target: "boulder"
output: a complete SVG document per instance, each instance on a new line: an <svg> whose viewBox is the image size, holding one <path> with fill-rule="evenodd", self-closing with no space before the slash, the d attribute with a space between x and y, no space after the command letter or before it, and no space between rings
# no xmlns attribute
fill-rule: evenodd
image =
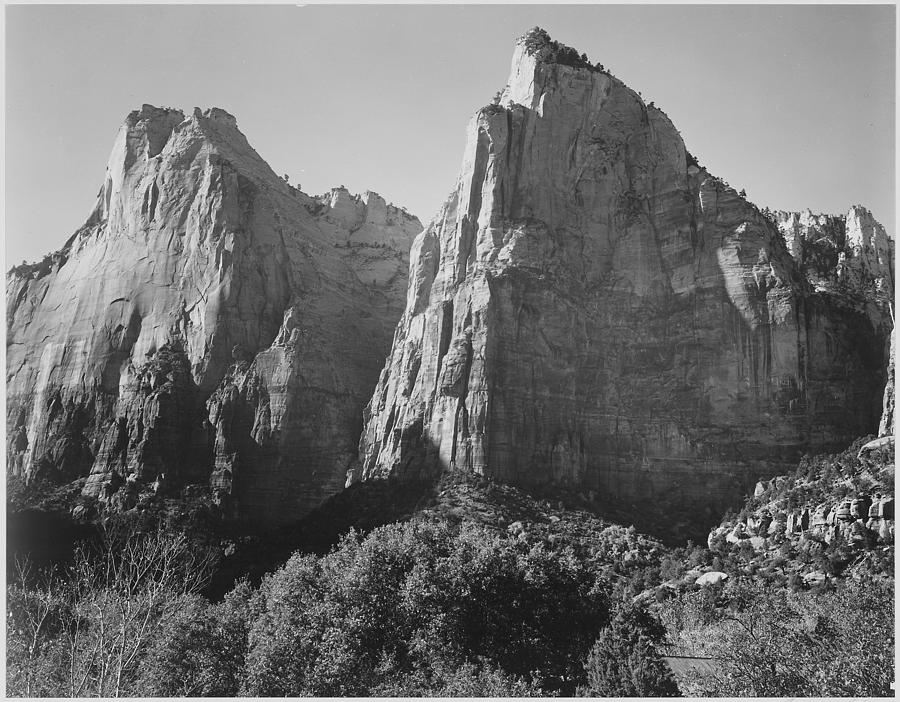
<svg viewBox="0 0 900 702"><path fill-rule="evenodd" d="M711 571L703 574L695 580L695 585L704 586L716 585L721 583L728 579L728 574L718 571Z"/></svg>
<svg viewBox="0 0 900 702"><path fill-rule="evenodd" d="M818 586L824 584L827 579L827 575L820 571L808 573L803 575L803 580L806 585L811 586Z"/></svg>
<svg viewBox="0 0 900 702"><path fill-rule="evenodd" d="M811 520L811 528L823 528L831 521L832 507L830 504L824 503L817 506L813 513Z"/></svg>
<svg viewBox="0 0 900 702"><path fill-rule="evenodd" d="M845 500L839 504L835 512L835 520L843 522L848 522L852 520L851 511L851 501Z"/></svg>
<svg viewBox="0 0 900 702"><path fill-rule="evenodd" d="M868 452L893 444L894 440L893 434L887 436L883 436L868 442L862 446L858 452L858 458L862 458Z"/></svg>
<svg viewBox="0 0 900 702"><path fill-rule="evenodd" d="M749 536L743 523L737 523L726 535L726 541L735 544L750 537Z"/></svg>

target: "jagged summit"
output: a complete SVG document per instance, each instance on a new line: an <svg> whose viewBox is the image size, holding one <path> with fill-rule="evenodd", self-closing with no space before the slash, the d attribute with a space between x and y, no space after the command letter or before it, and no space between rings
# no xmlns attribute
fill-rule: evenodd
<svg viewBox="0 0 900 702"><path fill-rule="evenodd" d="M892 302L894 286L893 266L894 244L883 227L875 218L869 209L861 205L852 205L845 215L814 213L810 209L800 212L776 211L770 215L783 237L792 256L811 285L817 290L837 292L844 296L853 295L875 302L882 308ZM880 313L876 313L872 321L877 326Z"/></svg>
<svg viewBox="0 0 900 702"><path fill-rule="evenodd" d="M596 156L607 157L615 137L613 132L601 127L595 116L616 109L620 112L611 116L612 120L637 119L663 135L662 139L684 159L687 176L728 197L739 198L759 216L767 216L781 232L784 244L814 288L825 291L821 278L830 277L834 283L864 295L873 291L883 298L886 291L893 290L893 243L868 209L856 204L844 215L814 215L810 212L773 212L756 206L723 179L712 174L686 149L680 134L665 112L598 65L592 67L586 55L551 38L545 30L535 27L517 40L512 59L509 80L492 105L480 110L475 119L484 129L498 120L518 117L521 108L533 110L542 117L553 116L560 130L568 130L576 140L572 146L578 148L580 139L588 139ZM874 323L879 326L881 313L876 311Z"/></svg>
<svg viewBox="0 0 900 702"><path fill-rule="evenodd" d="M140 109L131 111L124 122L128 128L135 128L142 124L147 127L173 130L174 126L186 121L184 111L178 108L168 107L158 107L145 103ZM234 115L219 107L211 107L204 110L195 106L192 111L192 120L212 120L237 128L237 121Z"/></svg>
<svg viewBox="0 0 900 702"><path fill-rule="evenodd" d="M154 223L159 202L160 175L174 163L204 155L207 161L222 162L258 187L278 191L312 213L321 214L340 206L345 210L343 218L365 221L367 217L377 219L384 224L402 224L421 229L419 220L403 208L388 203L374 190L354 196L342 185L323 195L311 196L279 177L252 146L239 128L235 116L218 106L204 109L195 106L189 118L181 109L144 104L140 109L129 113L119 129L108 159L105 176L96 201L84 225L73 234L60 249L47 254L40 261L12 266L7 274L27 278L40 277L56 270L67 258L72 248L85 237L95 236L99 233L135 235L135 222L129 222L130 210L117 206L134 194L143 199L138 209Z"/></svg>
<svg viewBox="0 0 900 702"><path fill-rule="evenodd" d="M220 139L231 142L245 150L249 147L245 136L238 130L236 118L227 111L217 107L213 107L203 110L195 106L191 116L186 118L184 113L181 109L143 104L141 109L132 111L126 118L119 133L122 138L126 159L141 156L145 158L154 158L159 156L173 135L183 130L193 129L198 133L210 139ZM118 141L112 152L112 157L117 157L120 145Z"/></svg>

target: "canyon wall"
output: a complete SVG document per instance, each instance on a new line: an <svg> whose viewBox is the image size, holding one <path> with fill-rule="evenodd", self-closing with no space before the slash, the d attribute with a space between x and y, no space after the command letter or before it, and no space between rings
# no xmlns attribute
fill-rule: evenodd
<svg viewBox="0 0 900 702"><path fill-rule="evenodd" d="M879 426L893 283L886 236L866 211L856 207L841 222L840 254L822 275L835 285L818 285L809 267L791 255L805 250L802 226L787 243L777 216L766 215L696 162L668 117L602 68L535 31L517 42L507 88L471 120L460 176L443 208L413 243L406 308L395 334L393 349L367 409L359 463L348 475L348 484L372 478L422 476L453 469L471 471L522 486L556 486L594 492L609 500L711 510L733 502L760 478L782 472L804 452L840 447Z"/></svg>
<svg viewBox="0 0 900 702"><path fill-rule="evenodd" d="M118 134L94 211L63 248L37 264L16 267L7 275L7 399L8 469L12 474L63 481L89 475L84 493L106 499L127 482L211 482L216 494L245 516L266 523L293 520L342 486L348 464L354 460L363 408L378 375L402 309L410 242L422 229L417 219L372 193L358 197L341 188L312 198L276 175L247 142L232 116L216 107L187 117L179 111L146 106L130 115Z"/></svg>

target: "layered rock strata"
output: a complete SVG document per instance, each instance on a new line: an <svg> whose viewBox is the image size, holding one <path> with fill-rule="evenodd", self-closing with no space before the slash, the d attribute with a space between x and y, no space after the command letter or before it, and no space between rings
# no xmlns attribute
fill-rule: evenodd
<svg viewBox="0 0 900 702"><path fill-rule="evenodd" d="M146 106L130 115L119 132L95 208L86 222L60 250L37 265L16 267L7 276L7 397L8 465L14 474L70 479L89 474L85 493L104 497L123 480L209 480L222 495L231 494L244 513L268 521L291 520L342 487L348 463L354 460L363 407L377 378L403 305L410 242L422 230L418 220L372 193L354 197L342 187L320 197L310 197L278 177L248 143L230 114L215 108L186 117L180 111Z"/></svg>
<svg viewBox="0 0 900 702"><path fill-rule="evenodd" d="M717 509L749 490L758 478L781 472L804 451L841 446L878 426L889 318L884 299L842 300L840 290L818 290L793 255L776 223L696 162L667 116L607 72L537 31L517 43L509 81L496 103L480 109L471 122L460 176L444 207L413 243L406 308L396 332L393 348L367 410L359 464L348 476L348 483L376 477L420 475L458 468L524 486L549 484L595 492L617 501L668 503L675 508ZM878 280L884 294L893 293L882 247L869 256L868 221L859 216L862 248L851 260L861 280Z"/></svg>

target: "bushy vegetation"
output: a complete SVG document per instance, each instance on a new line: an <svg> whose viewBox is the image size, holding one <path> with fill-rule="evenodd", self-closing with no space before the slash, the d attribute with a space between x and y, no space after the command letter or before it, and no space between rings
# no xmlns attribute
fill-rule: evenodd
<svg viewBox="0 0 900 702"><path fill-rule="evenodd" d="M585 666L588 683L578 691L581 696L602 697L660 697L679 696L679 691L672 673L657 651L657 645L665 639L665 628L644 608L625 608L617 614L609 626L603 630L589 653Z"/></svg>
<svg viewBox="0 0 900 702"><path fill-rule="evenodd" d="M880 492L892 493L894 481L894 448L891 444L860 454L860 448L875 436L867 436L854 441L847 449L833 454L804 455L795 471L769 483L769 487L760 495L748 499L738 516L746 516L756 509L769 505L787 509L838 501L861 494Z"/></svg>
<svg viewBox="0 0 900 702"><path fill-rule="evenodd" d="M892 696L890 685L894 678L894 585L845 582L825 592L795 592L742 579L670 599L661 608L661 617L672 639L673 653L712 657L714 663L709 672L684 675L678 681L683 693L698 696Z"/></svg>
<svg viewBox="0 0 900 702"><path fill-rule="evenodd" d="M140 666L164 622L177 615L204 583L212 564L207 552L193 548L186 536L158 530L143 534L111 525L95 545L81 544L76 551L74 560L64 575L31 572L25 564L19 568L16 579L7 587L7 693L16 696L96 696L113 697L140 694Z"/></svg>
<svg viewBox="0 0 900 702"><path fill-rule="evenodd" d="M579 54L576 50L552 39L546 31L539 27L533 27L523 38L527 51L537 57L539 61L546 63L554 63L579 68L583 68L593 71L603 71L604 67L600 64L592 65L585 53Z"/></svg>
<svg viewBox="0 0 900 702"><path fill-rule="evenodd" d="M850 538L842 530L826 535L816 529L788 534L783 528L767 536L765 548L755 550L747 538L734 544L727 541L723 532L711 539L711 553L701 559L716 569L735 575L750 575L756 579L796 590L808 587L801 575L817 572L830 578L851 576L861 582L892 579L894 570L894 551L890 536L886 540L869 531L860 538ZM860 448L871 436L856 440L846 451L815 456L804 456L794 473L774 478L760 494L747 500L741 511L725 515L722 523L727 527L766 514L777 516L806 509L811 516L819 505L835 506L848 499L862 495L893 494L894 470L894 448L888 445L861 453ZM671 577L683 575L683 569Z"/></svg>
<svg viewBox="0 0 900 702"><path fill-rule="evenodd" d="M585 669L591 647L607 645L623 632L606 580L590 559L579 557L573 547L494 530L468 521L456 524L440 519L423 519L377 528L365 538L352 531L327 555L296 554L255 588L242 580L217 604L199 597L203 569L185 537L160 531L144 535L108 536L94 554L82 548L66 577L24 577L10 586L8 690L15 695L362 695L520 696L574 693L579 686L590 691L590 666ZM622 642L635 661L651 654L652 636Z"/></svg>
<svg viewBox="0 0 900 702"><path fill-rule="evenodd" d="M263 583L259 591L259 615L250 633L247 692L263 695L360 695L398 678L432 679L440 670L431 670L434 660L446 667L482 661L506 674L552 690L570 686L579 679L581 659L607 617L608 605L590 570L569 553L556 553L492 535L482 528L466 524L460 528L424 523L380 528L360 542L353 533L335 551L322 559L297 555Z"/></svg>
<svg viewBox="0 0 900 702"><path fill-rule="evenodd" d="M304 546L291 556L263 556L269 574L225 567L231 574L208 587L214 553L223 551L206 507L179 512L160 496L133 517L109 518L97 526L102 538L84 543L54 573L23 572L8 585L7 685L10 695L195 696L528 696L553 694L603 696L884 694L893 675L892 548L851 554L839 538L827 544L786 539L755 553L748 542L668 549L655 539L583 511L471 475L448 473L434 486L416 485L400 495L387 484L349 491L300 524L278 548ZM833 494L825 480L832 474L887 486L886 456L856 459L855 447L845 454L805 460L792 480L779 480L752 505L756 508L787 500L799 490L814 490L804 500ZM715 665L673 677L663 655L708 658ZM728 573L725 585L698 586L697 573L711 570ZM830 578L810 588L796 568L823 570ZM252 572L254 580L232 580L242 572ZM852 579L842 576L853 557ZM402 523L383 524L388 515Z"/></svg>

